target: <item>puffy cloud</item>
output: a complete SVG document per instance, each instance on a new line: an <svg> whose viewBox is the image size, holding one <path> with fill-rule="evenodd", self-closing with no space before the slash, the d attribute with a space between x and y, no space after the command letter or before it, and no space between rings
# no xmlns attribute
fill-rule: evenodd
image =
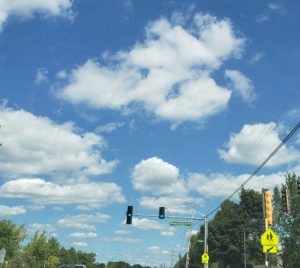
<svg viewBox="0 0 300 268"><path fill-rule="evenodd" d="M152 247L148 247L148 251L149 251L154 254L162 253L161 252L161 248L158 246L150 246Z"/></svg>
<svg viewBox="0 0 300 268"><path fill-rule="evenodd" d="M127 244L138 243L143 242L141 241L143 240L134 238L120 237L105 237L98 239L103 242L108 242L123 243Z"/></svg>
<svg viewBox="0 0 300 268"><path fill-rule="evenodd" d="M248 103L252 103L256 98L256 96L254 92L254 88L251 80L238 71L236 70L226 70L225 73L225 77L231 80L231 86L233 90L237 92L238 96L239 94L243 100Z"/></svg>
<svg viewBox="0 0 300 268"><path fill-rule="evenodd" d="M132 233L128 230L118 230L114 231L115 234L120 235L125 235L130 234Z"/></svg>
<svg viewBox="0 0 300 268"><path fill-rule="evenodd" d="M199 173L191 173L188 180L189 188L194 190L206 197L220 197L225 198L229 196L249 178L250 174L235 175L229 174L215 173L208 175L209 176ZM284 173L273 173L275 174L266 175L254 176L244 188L249 189L253 189L260 192L262 188L273 189L277 185L283 184L285 180Z"/></svg>
<svg viewBox="0 0 300 268"><path fill-rule="evenodd" d="M36 116L24 110L13 110L0 105L1 142L3 145L1 149L0 162L0 173L2 177L11 178L16 178L22 176L31 176L42 175L53 176L57 179L60 177L67 178L84 179L88 176L110 173L116 165L116 161L106 162L101 155L101 151L106 145L105 140L100 136L90 132L80 133L73 123L69 122L62 124L58 124L46 117Z"/></svg>
<svg viewBox="0 0 300 268"><path fill-rule="evenodd" d="M79 238L96 238L98 236L97 233L92 232L86 233L78 232L73 233L69 234L70 237Z"/></svg>
<svg viewBox="0 0 300 268"><path fill-rule="evenodd" d="M46 81L47 81L48 70L44 68L39 68L37 71L35 79L35 83L39 85L40 84Z"/></svg>
<svg viewBox="0 0 300 268"><path fill-rule="evenodd" d="M47 232L51 232L52 233L56 231L56 229L53 225L49 224L34 223L29 225L29 231L33 233L35 233L37 231L41 233L45 231Z"/></svg>
<svg viewBox="0 0 300 268"><path fill-rule="evenodd" d="M149 209L156 209L161 206L165 206L167 210L167 213L186 214L189 212L189 208L191 208L194 202L198 205L196 206L201 206L205 203L203 199L194 199L193 197L183 196L176 196L170 195L172 196L163 196L156 198L154 197L144 196L139 200L139 204L144 208Z"/></svg>
<svg viewBox="0 0 300 268"><path fill-rule="evenodd" d="M87 206L98 207L105 206L114 203L121 203L125 201L125 199L121 191L121 188L114 183L94 182L69 185L60 185L40 179L25 179L12 180L4 183L0 188L0 193L3 198L15 198L26 199L38 204L82 204Z"/></svg>
<svg viewBox="0 0 300 268"><path fill-rule="evenodd" d="M160 231L160 235L165 236L174 236L174 228L171 227L165 224L161 223L157 221L151 220L144 218L141 219L137 218L133 218L132 225L132 226L138 228L138 229L147 230L145 231L153 230Z"/></svg>
<svg viewBox="0 0 300 268"><path fill-rule="evenodd" d="M110 218L110 216L105 214L96 213L95 215L89 214L91 215L85 214L81 214L73 216L67 216L63 218L60 218L56 223L58 227L63 228L78 229L82 229L91 231L95 231L96 227L89 223L102 223L107 222Z"/></svg>
<svg viewBox="0 0 300 268"><path fill-rule="evenodd" d="M233 27L229 20L219 20L207 14L197 14L193 20L192 27L188 28L183 25L176 25L163 18L149 24L146 28L146 39L141 43L136 43L132 49L127 51L120 51L113 55L103 54L104 60L113 61L106 66L95 60L89 59L81 66L71 71L66 78L68 84L57 91L57 96L75 104L83 103L98 109L124 109L135 103L141 104L144 109L161 119L168 120L175 124L188 120L203 120L224 110L227 105L231 95L230 91L216 83L211 76L212 72L218 70L224 61L230 58L240 56L244 43L244 39L237 36L234 32Z"/></svg>
<svg viewBox="0 0 300 268"><path fill-rule="evenodd" d="M76 242L73 242L72 245L76 247L86 247L89 245L85 242L81 242L80 241Z"/></svg>
<svg viewBox="0 0 300 268"><path fill-rule="evenodd" d="M51 16L60 16L72 18L72 13L71 9L72 5L72 0L45 0L41 1L31 0L24 0L20 1L16 0L0 0L0 30L2 30L4 24L10 16L17 16L23 18L27 18L31 17L37 13L43 14L48 17Z"/></svg>
<svg viewBox="0 0 300 268"><path fill-rule="evenodd" d="M218 149L219 156L227 162L232 163L258 165L262 163L281 142L279 135L280 133L280 126L278 126L273 122L266 124L261 123L252 125L245 124L239 133L235 133L231 134L230 138L226 145L225 144L226 149ZM299 160L300 152L293 148L284 145L267 164L269 166L277 166Z"/></svg>
<svg viewBox="0 0 300 268"><path fill-rule="evenodd" d="M145 160L140 161L140 163L136 164L131 175L133 186L136 190L150 192L153 194L165 194L174 193L179 194L184 192L183 182L179 180L179 171L177 167L162 160L162 159L156 157L152 157Z"/></svg>
<svg viewBox="0 0 300 268"><path fill-rule="evenodd" d="M102 126L98 126L95 131L98 133L110 133L118 129L119 128L120 128L125 124L122 122L112 122Z"/></svg>
<svg viewBox="0 0 300 268"><path fill-rule="evenodd" d="M24 214L26 213L26 208L25 210L24 206L12 206L12 207L4 205L0 205L0 216L14 216Z"/></svg>

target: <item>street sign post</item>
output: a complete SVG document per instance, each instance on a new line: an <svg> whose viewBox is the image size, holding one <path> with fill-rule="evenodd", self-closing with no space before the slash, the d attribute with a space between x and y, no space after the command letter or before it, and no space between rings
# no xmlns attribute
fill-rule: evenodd
<svg viewBox="0 0 300 268"><path fill-rule="evenodd" d="M0 251L0 263L4 263L4 257L5 259L6 252L5 248L2 248Z"/></svg>
<svg viewBox="0 0 300 268"><path fill-rule="evenodd" d="M209 260L209 255L206 253L205 252L202 256L202 264L208 264Z"/></svg>
<svg viewBox="0 0 300 268"><path fill-rule="evenodd" d="M169 225L172 226L185 226L189 227L193 225L192 224L191 222L170 222Z"/></svg>

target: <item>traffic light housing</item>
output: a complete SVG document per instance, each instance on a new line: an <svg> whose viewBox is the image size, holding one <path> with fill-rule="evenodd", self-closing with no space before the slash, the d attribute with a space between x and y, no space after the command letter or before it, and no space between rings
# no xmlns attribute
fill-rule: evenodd
<svg viewBox="0 0 300 268"><path fill-rule="evenodd" d="M289 213L290 212L289 199L289 193L287 188L283 188L281 191L282 197L282 201L283 209L285 213Z"/></svg>
<svg viewBox="0 0 300 268"><path fill-rule="evenodd" d="M132 224L133 210L133 206L128 206L126 214L127 215L126 224Z"/></svg>
<svg viewBox="0 0 300 268"><path fill-rule="evenodd" d="M300 179L298 179L297 182L297 191L300 196Z"/></svg>
<svg viewBox="0 0 300 268"><path fill-rule="evenodd" d="M240 248L243 249L244 247L244 242L245 244L244 237L244 229L241 229L240 232L239 236Z"/></svg>
<svg viewBox="0 0 300 268"><path fill-rule="evenodd" d="M271 191L268 190L264 192L264 196L265 210L265 215L266 229L268 229L268 226L271 225L272 225L272 200Z"/></svg>
<svg viewBox="0 0 300 268"><path fill-rule="evenodd" d="M165 217L165 207L159 207L159 219L164 219Z"/></svg>

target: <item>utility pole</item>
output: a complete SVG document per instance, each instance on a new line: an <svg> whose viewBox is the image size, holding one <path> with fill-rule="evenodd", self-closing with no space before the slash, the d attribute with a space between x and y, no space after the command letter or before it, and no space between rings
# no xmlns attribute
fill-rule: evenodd
<svg viewBox="0 0 300 268"><path fill-rule="evenodd" d="M263 221L265 228L265 232L267 229L266 221L265 217L266 213L265 209L266 211L265 206L265 192L269 190L267 189L262 189L262 195L263 211ZM266 252L265 255L265 267L267 268L269 267L268 260L268 256Z"/></svg>
<svg viewBox="0 0 300 268"><path fill-rule="evenodd" d="M189 264L189 253L191 241L192 229L192 225L191 225L188 236L188 241L187 248L186 259L185 268L188 268ZM192 219L195 218L195 200L194 202L192 210L191 208L190 216Z"/></svg>
<svg viewBox="0 0 300 268"><path fill-rule="evenodd" d="M188 235L188 243L187 248L186 259L185 268L188 268L189 262L189 256L190 242L191 232L192 234L191 230L192 232L192 227L191 227L189 232Z"/></svg>
<svg viewBox="0 0 300 268"><path fill-rule="evenodd" d="M208 227L207 216L204 216L204 253L207 253L208 255L208 246L207 242L208 234ZM204 264L204 268L208 268L208 264Z"/></svg>
<svg viewBox="0 0 300 268"><path fill-rule="evenodd" d="M248 267L247 266L246 251L246 232L244 228L243 231L243 238L244 236L243 240L244 254L244 268Z"/></svg>

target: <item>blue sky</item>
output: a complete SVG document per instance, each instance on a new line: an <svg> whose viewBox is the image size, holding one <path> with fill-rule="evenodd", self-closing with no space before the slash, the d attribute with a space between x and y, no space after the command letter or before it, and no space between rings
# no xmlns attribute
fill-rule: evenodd
<svg viewBox="0 0 300 268"><path fill-rule="evenodd" d="M136 213L157 214L159 206L166 206L168 215L187 215L194 203L199 212L208 213L237 188L272 151L299 120L300 114L298 85L299 81L300 35L299 19L300 5L297 1L233 1L229 0L191 1L128 1L68 0L20 1L2 0L0 4L0 140L2 144L0 158L0 216L24 224L31 231L46 229L48 235L56 236L64 246L97 253L97 261L121 260L148 265L168 265L176 261L179 253L184 254L186 249L186 229L170 227L167 220L136 218L131 226L124 225L126 205L133 205ZM298 133L245 188L271 188L284 181L284 173L288 171L300 173L300 137ZM194 230L198 230L200 222L195 222Z"/></svg>

